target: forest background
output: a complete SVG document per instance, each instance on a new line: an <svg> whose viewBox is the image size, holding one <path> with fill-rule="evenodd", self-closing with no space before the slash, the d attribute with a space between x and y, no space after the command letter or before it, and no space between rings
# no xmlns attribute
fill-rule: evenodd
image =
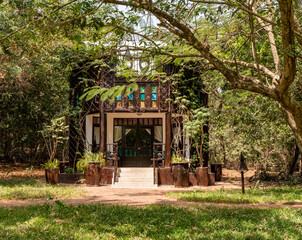
<svg viewBox="0 0 302 240"><path fill-rule="evenodd" d="M36 165L47 161L47 154L41 131L54 119L64 116L67 124L71 116L79 114L80 109L71 108L69 104L70 93L69 80L72 71L80 68L79 62L90 59L92 63L105 56L112 56L112 60L120 63L120 74L129 74L124 63L119 57L125 57L125 48L121 49L121 43L135 35L140 37L139 45L127 47L140 52L132 58L149 59L174 64L180 67L191 66L192 61L198 62L198 68L204 87L198 90L209 94L210 130L209 149L212 161L222 162L227 166L237 166L240 152L244 152L250 165L267 170L290 170L293 160L298 160L299 146L299 129L295 132L289 122L285 107L288 102L302 105L301 54L301 23L302 9L299 1L230 1L98 1L94 0L76 1L1 0L0 6L0 160L11 163L24 162ZM291 100L284 104L282 98L272 90L274 86L281 91L284 75L290 80L284 90ZM66 157L66 141L60 148L56 157L61 159ZM182 35L187 30L196 37L197 43ZM137 31L143 17L150 20ZM192 98L189 90L183 100ZM302 114L299 107L296 108L297 116ZM152 23L151 16L155 16L158 20ZM129 7L118 8L120 4ZM82 81L88 84L89 78ZM285 26L287 20L291 26ZM286 13L289 19L284 20ZM234 74L228 78L229 73ZM133 77L137 77L132 71Z"/></svg>

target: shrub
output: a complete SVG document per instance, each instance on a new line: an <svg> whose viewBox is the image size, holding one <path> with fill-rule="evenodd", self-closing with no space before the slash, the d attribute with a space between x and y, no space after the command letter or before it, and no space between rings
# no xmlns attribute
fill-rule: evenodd
<svg viewBox="0 0 302 240"><path fill-rule="evenodd" d="M106 161L104 157L102 152L94 153L90 152L92 151L85 151L85 152L82 158L78 161L76 165L79 172L81 172L87 167L90 162L99 162L101 166L105 166Z"/></svg>

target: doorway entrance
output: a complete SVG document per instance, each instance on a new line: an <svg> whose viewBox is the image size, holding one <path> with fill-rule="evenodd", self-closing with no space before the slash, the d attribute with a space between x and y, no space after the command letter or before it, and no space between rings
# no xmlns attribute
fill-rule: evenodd
<svg viewBox="0 0 302 240"><path fill-rule="evenodd" d="M152 164L151 160L153 153L153 142L162 142L162 119L145 119L141 118L139 119L114 119L115 124L114 129L114 142L118 143L120 162L120 167L150 167Z"/></svg>

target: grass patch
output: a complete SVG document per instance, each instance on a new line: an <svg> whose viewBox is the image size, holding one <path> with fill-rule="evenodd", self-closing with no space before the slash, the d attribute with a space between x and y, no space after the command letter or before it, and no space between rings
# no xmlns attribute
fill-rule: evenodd
<svg viewBox="0 0 302 240"><path fill-rule="evenodd" d="M260 189L262 188L250 189L246 190L246 194L242 194L240 190L223 190L223 189L216 191L201 191L197 190L186 192L171 192L167 194L170 196L175 197L179 199L184 201L197 202L225 203L232 203L236 204L245 203L266 203L289 202L302 201L302 186L295 186L291 187L287 186L279 187Z"/></svg>
<svg viewBox="0 0 302 240"><path fill-rule="evenodd" d="M183 239L295 239L301 239L302 224L302 210L286 208L260 209L239 208L235 209L209 207L205 208L197 207L178 208L180 207L154 205L141 208L137 207L102 205L81 205L77 206L67 205L58 201L55 205L45 204L41 206L35 206L4 208L0 208L0 239Z"/></svg>
<svg viewBox="0 0 302 240"><path fill-rule="evenodd" d="M39 183L39 181L33 178L28 178L24 179L9 179L5 180L1 179L0 182L0 199L13 200L11 199L19 200L23 200L27 199L29 200L33 199L66 198L76 197L85 195L85 191L83 189L73 186L68 186L50 185Z"/></svg>

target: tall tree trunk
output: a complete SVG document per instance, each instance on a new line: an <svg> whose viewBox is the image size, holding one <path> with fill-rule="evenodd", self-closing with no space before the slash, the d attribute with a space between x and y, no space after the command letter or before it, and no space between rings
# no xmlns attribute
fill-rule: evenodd
<svg viewBox="0 0 302 240"><path fill-rule="evenodd" d="M224 139L223 135L220 135L219 137L220 143L221 149L222 147L223 160L223 164L226 164L227 163L226 154L225 146Z"/></svg>
<svg viewBox="0 0 302 240"><path fill-rule="evenodd" d="M283 95L281 100L280 102L282 111L285 118L285 119L289 125L292 130L296 140L296 143L300 150L301 153L302 151L302 105L299 103L292 97L288 95Z"/></svg>
<svg viewBox="0 0 302 240"><path fill-rule="evenodd" d="M295 149L294 156L292 160L289 164L288 169L288 174L291 175L294 173L295 167L298 160L298 158L300 154L300 152L298 147L296 144Z"/></svg>
<svg viewBox="0 0 302 240"><path fill-rule="evenodd" d="M299 173L300 171L300 176L302 176L302 154L300 154L300 166Z"/></svg>

